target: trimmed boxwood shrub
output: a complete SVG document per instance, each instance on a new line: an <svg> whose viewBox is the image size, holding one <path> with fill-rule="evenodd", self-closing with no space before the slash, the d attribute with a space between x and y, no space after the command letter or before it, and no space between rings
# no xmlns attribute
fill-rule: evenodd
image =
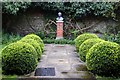
<svg viewBox="0 0 120 80"><path fill-rule="evenodd" d="M37 41L40 45L42 51L43 53L44 48L44 44L42 39L38 36L34 34L29 34L22 38L23 39L32 39Z"/></svg>
<svg viewBox="0 0 120 80"><path fill-rule="evenodd" d="M92 39L88 39L81 44L79 48L79 56L81 60L85 62L86 60L86 55L90 48L97 43L102 42L100 41L105 41L103 40L98 38L94 38Z"/></svg>
<svg viewBox="0 0 120 80"><path fill-rule="evenodd" d="M80 35L74 40L75 42L76 50L79 51L79 47L85 40L93 38L97 38L99 37L95 34L91 33L85 33Z"/></svg>
<svg viewBox="0 0 120 80"><path fill-rule="evenodd" d="M119 76L120 74L120 48L119 44L112 42L105 41L103 42L98 43L91 47L89 51L86 56L86 61L88 70L89 70L96 74L104 76Z"/></svg>
<svg viewBox="0 0 120 80"><path fill-rule="evenodd" d="M15 74L20 75L27 74L35 70L36 67L38 62L37 59L36 53L37 54L33 46L27 43L21 42L15 42L17 43L12 43L8 45L2 49L2 66L3 74Z"/></svg>
<svg viewBox="0 0 120 80"><path fill-rule="evenodd" d="M41 49L40 44L37 43L36 40L30 39L22 39L19 41L28 43L34 47L37 53L38 60L39 60L42 54L42 53Z"/></svg>

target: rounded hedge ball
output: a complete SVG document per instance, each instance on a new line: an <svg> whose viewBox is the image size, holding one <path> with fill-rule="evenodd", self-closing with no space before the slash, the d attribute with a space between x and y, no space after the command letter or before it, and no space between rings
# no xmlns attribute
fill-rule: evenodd
<svg viewBox="0 0 120 80"><path fill-rule="evenodd" d="M76 50L79 51L79 47L85 40L94 38L98 38L99 37L95 34L91 33L85 33L80 35L74 40L75 42Z"/></svg>
<svg viewBox="0 0 120 80"><path fill-rule="evenodd" d="M81 60L85 62L86 60L86 55L90 48L97 43L101 43L99 42L104 41L104 40L98 38L94 38L92 39L88 39L86 40L80 45L79 50L79 56Z"/></svg>
<svg viewBox="0 0 120 80"><path fill-rule="evenodd" d="M44 48L44 44L41 38L38 36L34 34L29 34L22 38L23 39L31 39L35 40L39 43L42 50L43 52Z"/></svg>
<svg viewBox="0 0 120 80"><path fill-rule="evenodd" d="M12 43L8 45L2 49L2 66L3 74L12 74L21 75L30 73L35 70L36 67L38 62L37 59L36 52L33 46L27 43L19 42L15 42L17 43Z"/></svg>
<svg viewBox="0 0 120 80"><path fill-rule="evenodd" d="M37 43L36 40L30 39L22 39L19 41L28 43L34 47L37 53L38 61L41 57L42 53L41 49L40 44Z"/></svg>
<svg viewBox="0 0 120 80"><path fill-rule="evenodd" d="M105 41L103 42L98 43L91 47L89 51L86 56L86 61L88 70L89 70L96 74L104 76L116 76L120 75L120 45L116 43L112 42Z"/></svg>

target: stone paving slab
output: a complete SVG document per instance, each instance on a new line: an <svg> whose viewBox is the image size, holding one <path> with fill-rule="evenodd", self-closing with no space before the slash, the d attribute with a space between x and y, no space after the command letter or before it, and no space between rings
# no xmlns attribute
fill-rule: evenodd
<svg viewBox="0 0 120 80"><path fill-rule="evenodd" d="M48 79L55 80L60 80L58 79L63 80L68 79L68 80L72 79L70 80L95 80L95 78L93 74L88 71L87 72L86 64L79 59L81 58L79 58L77 53L75 51L75 46L69 45L52 44L51 44L45 44L45 50L40 61L39 62L37 68L51 68L51 67L55 69L55 76L34 76L34 72L35 73L34 71L30 76L31 77L33 77L37 79L38 78L44 80L50 80Z"/></svg>

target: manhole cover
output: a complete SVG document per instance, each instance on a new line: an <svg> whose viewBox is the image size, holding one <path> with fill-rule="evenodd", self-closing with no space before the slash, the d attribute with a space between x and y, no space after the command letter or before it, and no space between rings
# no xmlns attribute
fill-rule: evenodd
<svg viewBox="0 0 120 80"><path fill-rule="evenodd" d="M55 68L37 68L35 72L35 76L55 76Z"/></svg>

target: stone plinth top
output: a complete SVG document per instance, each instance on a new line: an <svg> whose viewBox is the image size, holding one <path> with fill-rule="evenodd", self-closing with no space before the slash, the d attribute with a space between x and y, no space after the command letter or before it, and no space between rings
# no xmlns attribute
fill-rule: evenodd
<svg viewBox="0 0 120 80"><path fill-rule="evenodd" d="M63 21L55 21L58 22L65 22Z"/></svg>

